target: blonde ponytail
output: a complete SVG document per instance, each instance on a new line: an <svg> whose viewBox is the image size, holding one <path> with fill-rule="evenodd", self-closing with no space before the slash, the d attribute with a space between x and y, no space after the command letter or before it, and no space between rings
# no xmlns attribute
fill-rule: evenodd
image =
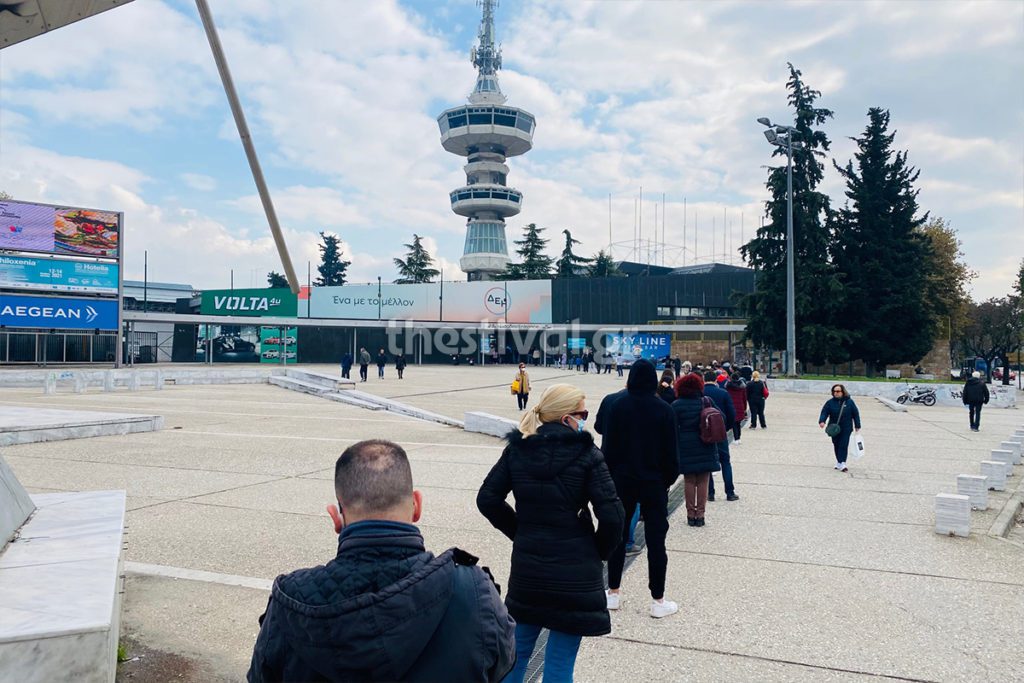
<svg viewBox="0 0 1024 683"><path fill-rule="evenodd" d="M585 394L578 388L568 384L553 384L545 389L536 406L528 410L520 422L519 430L525 438L536 434L541 424L560 420L563 416L576 410L580 402L585 399Z"/></svg>

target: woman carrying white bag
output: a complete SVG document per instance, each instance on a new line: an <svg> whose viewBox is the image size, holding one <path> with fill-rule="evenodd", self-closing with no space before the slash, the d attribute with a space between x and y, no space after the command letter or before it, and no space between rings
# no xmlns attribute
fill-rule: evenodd
<svg viewBox="0 0 1024 683"><path fill-rule="evenodd" d="M847 461L848 449L851 442L851 436L856 430L858 439L861 426L859 410L843 384L836 384L832 386L831 397L824 405L819 416L819 425L832 440L836 461L835 469L844 472L848 472Z"/></svg>

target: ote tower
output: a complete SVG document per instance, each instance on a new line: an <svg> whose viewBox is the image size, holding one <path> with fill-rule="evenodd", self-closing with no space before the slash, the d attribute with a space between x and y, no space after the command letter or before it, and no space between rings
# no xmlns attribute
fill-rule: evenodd
<svg viewBox="0 0 1024 683"><path fill-rule="evenodd" d="M492 279L504 270L509 263L504 219L521 213L522 193L506 185L509 169L505 162L506 158L523 154L531 149L535 122L534 116L521 109L505 106L506 98L498 86L497 71L501 66L501 54L494 37L494 10L497 0L478 0L482 13L478 46L471 51L471 60L478 70L475 88L468 98L469 104L446 110L438 118L442 145L445 150L466 158L466 185L451 192L450 201L453 212L468 219L464 253L459 263L470 281Z"/></svg>

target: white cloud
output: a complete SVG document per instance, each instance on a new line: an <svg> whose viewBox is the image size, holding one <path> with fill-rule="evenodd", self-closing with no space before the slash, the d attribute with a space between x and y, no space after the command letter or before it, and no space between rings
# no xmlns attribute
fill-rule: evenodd
<svg viewBox="0 0 1024 683"><path fill-rule="evenodd" d="M179 177L186 186L198 191L207 192L214 191L217 187L217 182L215 178L207 175L195 173L182 173Z"/></svg>

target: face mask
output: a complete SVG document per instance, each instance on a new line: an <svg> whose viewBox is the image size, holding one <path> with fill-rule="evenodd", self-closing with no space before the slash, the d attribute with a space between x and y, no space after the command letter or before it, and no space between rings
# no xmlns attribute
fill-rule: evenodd
<svg viewBox="0 0 1024 683"><path fill-rule="evenodd" d="M586 419L576 418L576 431L581 434L585 429Z"/></svg>

